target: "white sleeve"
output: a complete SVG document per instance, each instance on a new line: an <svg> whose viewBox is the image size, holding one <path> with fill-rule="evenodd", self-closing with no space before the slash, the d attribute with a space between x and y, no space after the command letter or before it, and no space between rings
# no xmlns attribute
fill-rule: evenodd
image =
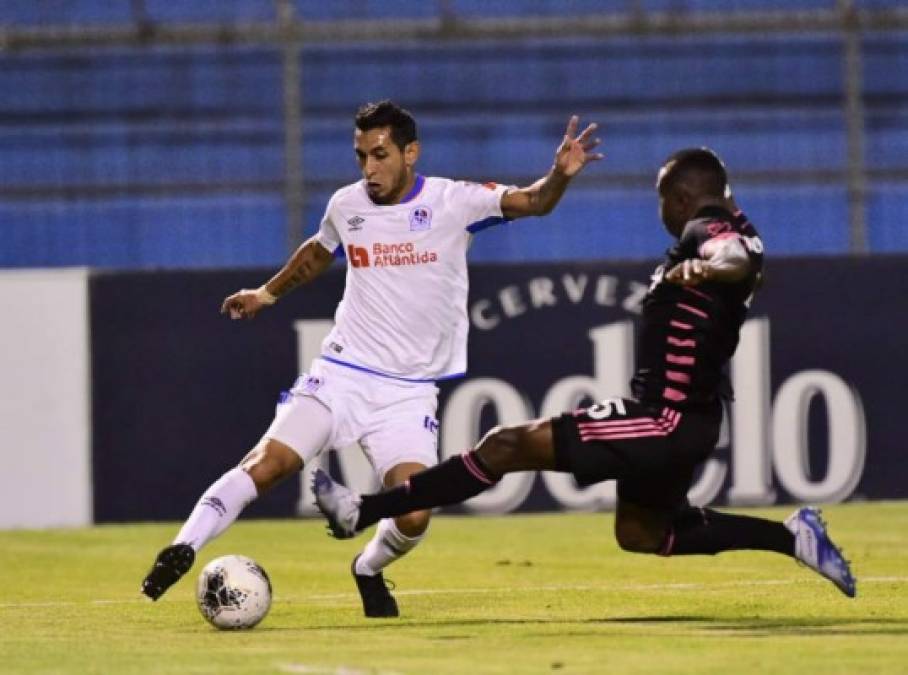
<svg viewBox="0 0 908 675"><path fill-rule="evenodd" d="M463 209L465 220L465 228L470 234L489 227L509 221L503 215L501 208L501 202L503 195L512 187L493 183L482 184L469 182L457 182L457 199L459 207Z"/></svg>
<svg viewBox="0 0 908 675"><path fill-rule="evenodd" d="M324 247L328 251L333 253L341 244L341 240L334 222L334 210L335 197L333 196L329 201L319 227L319 229L315 236L316 241Z"/></svg>

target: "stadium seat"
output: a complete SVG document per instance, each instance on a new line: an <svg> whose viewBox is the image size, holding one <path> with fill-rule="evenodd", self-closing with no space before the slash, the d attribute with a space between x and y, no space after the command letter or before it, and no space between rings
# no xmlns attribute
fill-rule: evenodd
<svg viewBox="0 0 908 675"><path fill-rule="evenodd" d="M662 247L651 186L659 164L677 147L709 145L726 159L737 191L776 254L847 251L847 206L841 181L848 155L843 107L842 42L838 35L648 38L647 39L446 43L427 48L417 44L306 45L302 51L304 192L308 227L314 227L332 190L358 177L351 146L351 118L362 101L393 97L416 113L424 146L421 173L520 184L545 172L570 112L600 123L606 160L589 171L548 222L505 227L476 238L474 260L569 259L591 256L650 257ZM95 264L103 266L269 264L284 255L285 227L281 197L285 175L280 53L265 47L205 47L189 49L161 48L6 54L0 72L0 87L9 94L0 105L0 197L4 196L0 227L19 244L0 252L0 264ZM908 87L908 47L903 35L885 34L864 41L865 164L872 171L904 169L908 148L908 122L903 113ZM463 17L551 13L553 3L467 0L415 3L346 0L333 3L297 2L306 19L433 17L444 11ZM129 21L128 3L13 1L0 7L0 22L25 24ZM206 3L174 3L146 0L145 11L160 21L268 19L274 4L240 0ZM904 248L898 186L874 188L868 203L872 251ZM826 0L734 0L722 8L817 8L835 4ZM626 0L574 0L555 4L564 14L626 10ZM685 11L715 8L704 0L644 0L643 8ZM186 232L197 227L201 242L210 236L209 222L224 243L197 249L186 245ZM275 244L244 252L251 231ZM97 223L105 217L124 225L120 234ZM110 243L99 252L86 245L95 235ZM627 223L621 236L601 223ZM514 62L535 75L514 78ZM864 0L861 8L897 4Z"/></svg>
<svg viewBox="0 0 908 675"><path fill-rule="evenodd" d="M0 249L0 267L91 265L110 268L151 267L205 267L274 265L283 261L287 254L284 209L280 195L270 197L241 197L162 199L121 199L33 204L0 203L0 235L5 243Z"/></svg>

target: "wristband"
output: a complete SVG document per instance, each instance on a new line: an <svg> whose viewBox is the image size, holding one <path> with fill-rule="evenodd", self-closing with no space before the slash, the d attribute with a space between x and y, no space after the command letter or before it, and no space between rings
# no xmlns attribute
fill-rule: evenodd
<svg viewBox="0 0 908 675"><path fill-rule="evenodd" d="M276 303L278 298L267 290L267 286L262 284L255 292L256 297L261 304L270 306Z"/></svg>

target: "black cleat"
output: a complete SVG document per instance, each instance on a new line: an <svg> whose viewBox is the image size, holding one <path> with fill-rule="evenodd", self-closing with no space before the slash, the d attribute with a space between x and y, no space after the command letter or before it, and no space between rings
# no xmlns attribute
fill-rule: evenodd
<svg viewBox="0 0 908 675"><path fill-rule="evenodd" d="M155 602L192 567L195 557L195 552L189 544L175 544L165 548L159 553L153 566L142 583L141 592Z"/></svg>
<svg viewBox="0 0 908 675"><path fill-rule="evenodd" d="M371 618L386 618L399 616L399 611L396 601L389 591L389 585L384 579L381 572L373 576L356 574L356 563L360 556L356 555L350 568L361 597L365 616Z"/></svg>

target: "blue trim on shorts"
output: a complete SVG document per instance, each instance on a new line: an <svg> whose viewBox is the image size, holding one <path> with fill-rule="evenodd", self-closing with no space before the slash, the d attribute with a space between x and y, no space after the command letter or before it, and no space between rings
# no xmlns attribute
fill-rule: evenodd
<svg viewBox="0 0 908 675"><path fill-rule="evenodd" d="M433 383L437 381L453 379L459 378L465 376L466 372L443 376L439 378L419 379L404 378L392 375L340 360L328 356L322 355L319 358L338 365L362 372L390 379L411 383Z"/></svg>

